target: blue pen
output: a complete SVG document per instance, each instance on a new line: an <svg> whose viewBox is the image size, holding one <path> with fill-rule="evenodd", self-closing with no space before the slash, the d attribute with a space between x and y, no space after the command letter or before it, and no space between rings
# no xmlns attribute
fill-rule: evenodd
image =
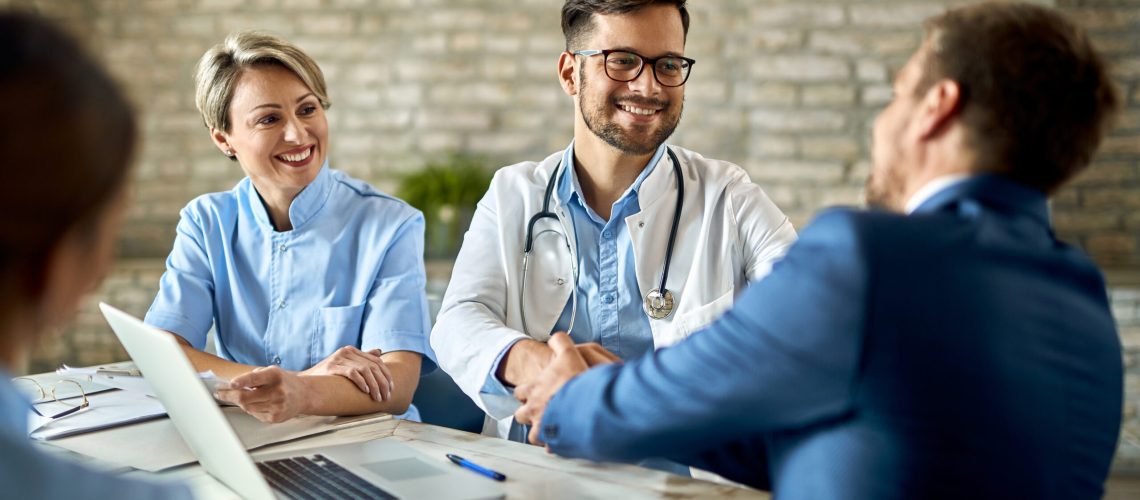
<svg viewBox="0 0 1140 500"><path fill-rule="evenodd" d="M498 481L505 481L506 477L504 474L482 467L454 454L446 454L447 458L454 463L458 465Z"/></svg>

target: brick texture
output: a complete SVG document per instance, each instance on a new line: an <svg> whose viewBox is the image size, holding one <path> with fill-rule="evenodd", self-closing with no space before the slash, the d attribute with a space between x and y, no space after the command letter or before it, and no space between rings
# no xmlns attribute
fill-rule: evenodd
<svg viewBox="0 0 1140 500"><path fill-rule="evenodd" d="M134 189L135 201L120 247L127 258L97 296L140 314L152 298L163 258L170 247L179 209L197 194L228 189L242 176L238 167L223 158L211 144L193 105L192 67L201 54L232 30L252 28L274 31L309 51L326 72L334 105L330 112L332 164L391 192L402 175L453 152L477 153L496 165L541 158L570 141L572 104L555 82L555 63L562 46L556 0L0 0L0 4L34 9L64 23L106 61L140 107L143 135ZM672 142L744 166L799 227L806 223L816 209L828 204L859 204L869 167L868 137L874 117L890 99L890 78L921 41L920 20L962 1L719 0L690 2L693 21L686 54L699 60L687 89L686 114ZM1059 7L1085 27L1110 60L1127 109L1084 178L1056 195L1053 207L1058 234L1088 251L1111 274L1140 266L1140 0L1055 0L1038 2ZM124 357L100 320L91 302L59 340L42 345L30 370L48 369L63 361L86 364ZM1113 302L1128 348L1128 430L1140 434L1140 289L1114 290ZM1140 461L1140 449L1122 448Z"/></svg>

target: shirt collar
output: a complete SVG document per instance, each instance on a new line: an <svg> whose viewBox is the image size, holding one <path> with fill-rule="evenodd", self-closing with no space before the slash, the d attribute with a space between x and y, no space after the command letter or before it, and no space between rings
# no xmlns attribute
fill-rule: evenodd
<svg viewBox="0 0 1140 500"><path fill-rule="evenodd" d="M961 183L968 179L971 175L965 174L938 176L928 182L913 194L907 202L905 206L905 214L911 214L926 201L935 195L953 186Z"/></svg>
<svg viewBox="0 0 1140 500"><path fill-rule="evenodd" d="M327 159L322 166L316 178L297 195L290 204L289 212L290 222L294 229L300 228L308 221L317 215L328 199L333 183L332 174ZM273 226L263 202L251 180L249 186L250 205L256 218L262 225L272 229Z"/></svg>
<svg viewBox="0 0 1140 500"><path fill-rule="evenodd" d="M572 141L566 149L561 160L561 168L558 173L561 177L558 181L557 193L560 200L565 204L576 196L585 207L584 196L574 166L574 142ZM619 203L631 196L636 196L643 183L663 157L667 146L663 143L657 149L654 155L631 185L615 204Z"/></svg>

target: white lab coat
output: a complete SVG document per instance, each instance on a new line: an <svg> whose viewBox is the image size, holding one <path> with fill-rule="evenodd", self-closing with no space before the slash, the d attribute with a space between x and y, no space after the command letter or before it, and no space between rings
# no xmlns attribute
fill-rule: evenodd
<svg viewBox="0 0 1140 500"><path fill-rule="evenodd" d="M551 231L567 234L571 249L576 250L571 222L555 191L549 207L561 221L546 219L537 225L527 276L526 297L520 298L524 241L528 220L541 209L548 179L564 154L560 151L539 163L525 162L499 169L477 209L458 256L430 341L441 367L488 415L483 434L506 437L517 405L512 398L480 393L497 357L510 343L527 336L545 342L565 307L573 289L576 256L571 256L563 240ZM684 201L667 284L675 299L675 311L664 319L649 319L655 348L670 346L713 320L732 305L733 298L747 283L766 275L797 237L791 223L739 166L705 158L694 152L671 146L679 158L684 181ZM670 157L666 154L643 182L638 194L642 211L625 219L634 250L637 281L642 295L659 286L676 200L677 187ZM528 330L524 333L520 307L525 304Z"/></svg>

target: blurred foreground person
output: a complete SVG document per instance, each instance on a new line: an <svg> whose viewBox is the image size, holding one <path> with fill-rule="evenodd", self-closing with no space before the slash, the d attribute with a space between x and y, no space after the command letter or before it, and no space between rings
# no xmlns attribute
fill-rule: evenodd
<svg viewBox="0 0 1140 500"><path fill-rule="evenodd" d="M0 12L0 96L7 118L0 123L0 147L6 154L8 168L0 189L0 301L0 370L12 370L43 335L69 321L85 294L97 287L109 269L125 205L129 168L136 141L136 125L132 110L113 81L74 41L44 21L27 14ZM5 375L0 377L0 492L0 496L38 499L153 498L172 499L189 498L191 493L180 486L149 483L104 474L42 454L29 443L26 430L30 403Z"/></svg>

